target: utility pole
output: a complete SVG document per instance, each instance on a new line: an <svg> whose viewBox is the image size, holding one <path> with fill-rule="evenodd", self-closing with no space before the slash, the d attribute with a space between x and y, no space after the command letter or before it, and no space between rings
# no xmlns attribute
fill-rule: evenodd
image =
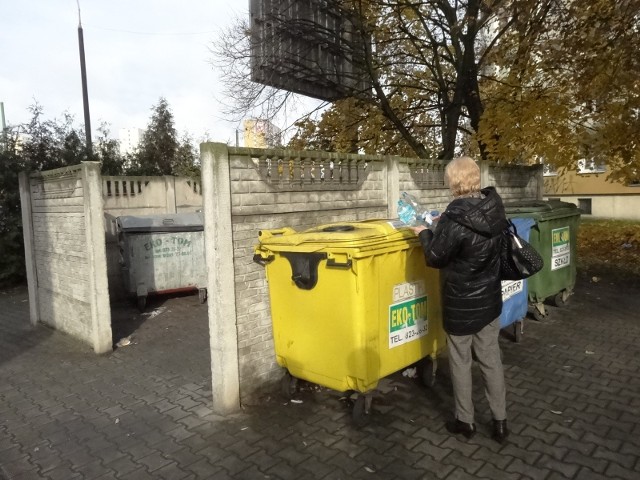
<svg viewBox="0 0 640 480"><path fill-rule="evenodd" d="M85 56L84 49L83 30L81 25L81 21L79 0L77 0L79 20L78 31L79 47L81 71L83 98L84 115L86 142L87 153L88 153L90 160L93 155L92 151L91 128L89 108L86 69Z"/></svg>
<svg viewBox="0 0 640 480"><path fill-rule="evenodd" d="M7 132L5 120L4 103L0 101L0 111L1 125L2 129L0 133L0 148L1 150L5 150L7 146L7 140L6 136Z"/></svg>

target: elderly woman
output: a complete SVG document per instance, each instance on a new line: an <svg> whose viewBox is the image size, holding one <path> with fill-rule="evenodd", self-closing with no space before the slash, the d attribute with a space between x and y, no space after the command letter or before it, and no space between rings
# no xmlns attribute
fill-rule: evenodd
<svg viewBox="0 0 640 480"><path fill-rule="evenodd" d="M502 302L499 257L502 230L508 225L502 201L494 187L480 188L480 169L472 158L462 157L449 162L445 171L445 179L454 198L442 215L434 231L421 226L412 228L418 235L423 248L427 265L442 270L442 294L444 327L448 340L448 351L455 405L455 419L445 425L449 432L471 438L476 432L472 394L472 350L474 351L484 380L485 392L493 417L493 439L502 444L508 435L506 416L505 383L498 338Z"/></svg>

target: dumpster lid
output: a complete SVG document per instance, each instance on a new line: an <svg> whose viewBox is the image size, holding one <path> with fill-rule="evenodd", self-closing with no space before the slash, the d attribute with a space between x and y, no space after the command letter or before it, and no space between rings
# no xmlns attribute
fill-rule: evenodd
<svg viewBox="0 0 640 480"><path fill-rule="evenodd" d="M359 247L397 241L417 240L416 236L409 228L405 228L399 221L381 219L356 222L343 222L320 225L301 232L288 228L269 230L263 230L259 232L260 245L283 250L287 247L306 245L325 246Z"/></svg>
<svg viewBox="0 0 640 480"><path fill-rule="evenodd" d="M131 216L121 216L116 219L118 230L123 232L130 233L169 232L204 231L204 225L202 213L198 212L190 212L188 213L151 215Z"/></svg>
<svg viewBox="0 0 640 480"><path fill-rule="evenodd" d="M543 219L575 215L579 215L580 211L575 204L558 200L550 200L546 201L540 200L528 200L522 201L506 202L504 205L507 215L521 215L525 214L537 218Z"/></svg>

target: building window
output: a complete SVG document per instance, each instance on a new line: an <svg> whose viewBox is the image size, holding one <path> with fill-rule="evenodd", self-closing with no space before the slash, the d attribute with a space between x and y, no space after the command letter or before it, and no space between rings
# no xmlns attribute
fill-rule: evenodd
<svg viewBox="0 0 640 480"><path fill-rule="evenodd" d="M543 176L545 177L552 176L556 176L559 174L558 173L555 167L546 163L543 166Z"/></svg>
<svg viewBox="0 0 640 480"><path fill-rule="evenodd" d="M592 212L592 199L590 198L578 198L578 206L582 212L582 213L587 214L591 214Z"/></svg>
<svg viewBox="0 0 640 480"><path fill-rule="evenodd" d="M578 174L589 174L606 173L606 167L603 162L599 163L592 159L590 160L584 159L580 159L582 160L578 160Z"/></svg>

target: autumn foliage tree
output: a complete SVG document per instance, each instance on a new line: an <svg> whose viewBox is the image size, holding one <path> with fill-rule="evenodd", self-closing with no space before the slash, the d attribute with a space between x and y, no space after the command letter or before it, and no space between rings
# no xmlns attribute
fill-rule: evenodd
<svg viewBox="0 0 640 480"><path fill-rule="evenodd" d="M340 102L331 108L336 110L335 120L351 123L362 114L373 115L378 131L389 132L388 138L393 144L382 148L406 150L405 146L415 155L422 157L433 156L433 149L427 145L435 133L438 158L452 158L461 137L477 131L484 108L479 78L500 38L508 32L518 16L526 16L534 1L470 0L453 2L438 0L329 0L328 4L346 17L361 19L353 24L353 37L360 37L361 50L355 50L371 88L351 91L349 96L360 102ZM262 98L269 98L264 87L247 88L247 74L237 65L250 60L249 36L244 44L237 37L250 32L245 24L237 28L235 37L227 34L219 47L219 56L227 61L229 94L234 98L242 98L241 106L246 107L250 98L242 93L260 91ZM284 31L289 27L285 20L275 30ZM360 142L373 146L369 135ZM295 64L289 67L292 75L298 74ZM354 116L347 113L354 107L358 110Z"/></svg>
<svg viewBox="0 0 640 480"><path fill-rule="evenodd" d="M574 168L578 159L608 163L613 178L623 181L638 179L639 84L638 53L640 28L640 0L596 0L589 2L572 0L331 0L325 3L362 20L355 32L365 40L362 55L371 89L351 92L350 98L332 103L320 118L309 117L300 121L291 145L297 148L304 147L449 158L464 151L502 162L544 161L557 167ZM260 84L247 89L250 27L244 22L233 37L225 32L226 45L218 49L218 57L228 61L230 94L236 98L240 92L260 93L253 104L270 105L267 115L285 104L291 92L274 91ZM244 108L252 104L252 94L241 96ZM277 27L287 30L286 22Z"/></svg>
<svg viewBox="0 0 640 480"><path fill-rule="evenodd" d="M572 0L564 2L550 2L534 16L529 17L527 22L516 22L515 27L496 49L494 59L495 71L483 81L486 108L477 134L478 140L486 146L488 158L511 161L537 158L560 168L574 168L578 159L608 164L612 179L623 181L637 180L640 173L640 147L637 140L640 130L640 62L637 53L640 46L640 2L633 0L617 2L598 0L586 3Z"/></svg>

